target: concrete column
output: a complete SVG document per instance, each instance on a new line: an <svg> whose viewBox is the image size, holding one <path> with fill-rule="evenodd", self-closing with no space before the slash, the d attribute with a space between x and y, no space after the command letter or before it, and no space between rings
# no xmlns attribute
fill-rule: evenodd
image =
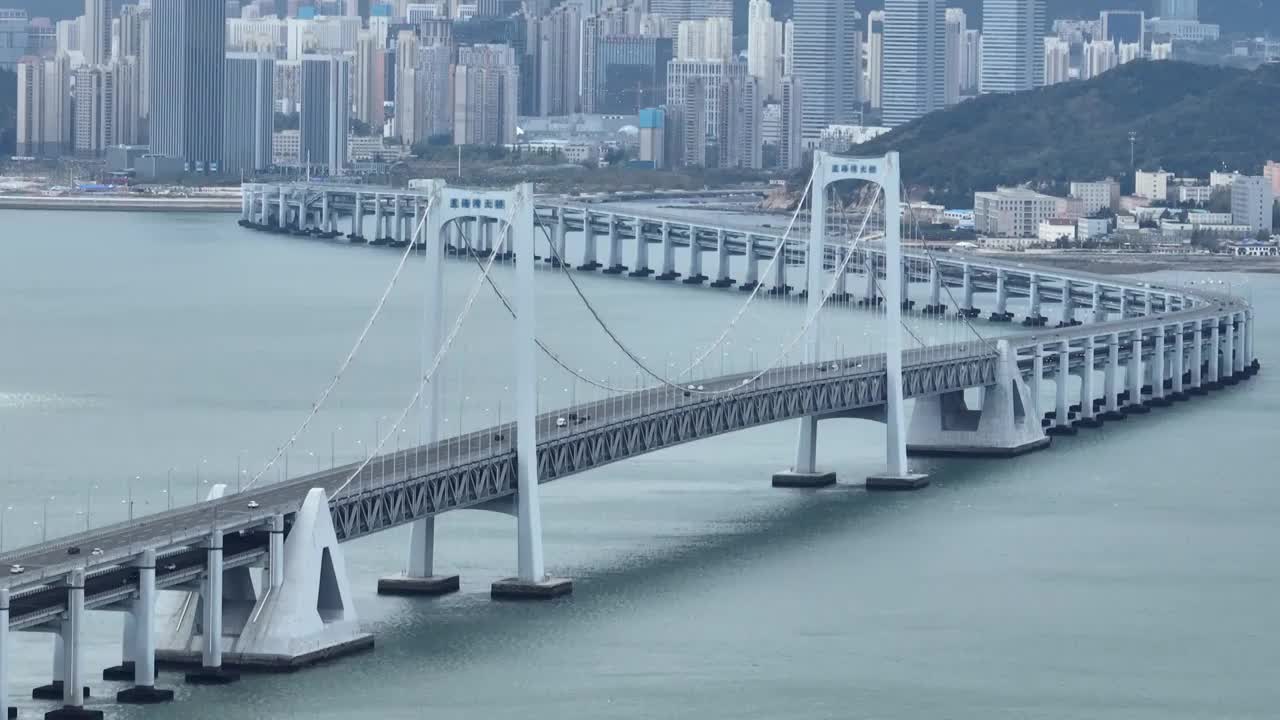
<svg viewBox="0 0 1280 720"><path fill-rule="evenodd" d="M85 572L83 568L76 568L69 573L67 579L67 607L61 627L61 634L64 648L63 659L63 700L65 708L76 709L83 708L85 698L84 691L82 630L84 613L84 592Z"/></svg>
<svg viewBox="0 0 1280 720"><path fill-rule="evenodd" d="M1107 350L1108 356L1107 367L1104 377L1104 392L1106 403L1106 413L1103 417L1108 420L1123 419L1124 415L1119 412L1119 397L1121 381L1120 373L1121 369L1119 362L1119 346L1118 333L1111 333L1107 339Z"/></svg>
<svg viewBox="0 0 1280 720"><path fill-rule="evenodd" d="M1032 273L1029 280L1029 303L1028 318L1037 318L1041 316L1041 304L1040 281L1038 274Z"/></svg>
<svg viewBox="0 0 1280 720"><path fill-rule="evenodd" d="M1246 324L1244 330L1244 353L1243 362L1247 368L1251 368L1255 359L1254 350L1254 329L1255 323L1252 309L1245 311L1245 318Z"/></svg>
<svg viewBox="0 0 1280 720"><path fill-rule="evenodd" d="M582 264L577 269L587 271L591 271L599 268L599 264L596 259L596 247L594 231L591 222L591 214L589 210L584 210L582 219L583 227L583 241L584 243Z"/></svg>
<svg viewBox="0 0 1280 720"><path fill-rule="evenodd" d="M1119 319L1124 319L1129 317L1129 305L1128 290L1120 287Z"/></svg>
<svg viewBox="0 0 1280 720"><path fill-rule="evenodd" d="M787 275L784 249L775 262L773 268L773 275L771 293L783 295L787 294Z"/></svg>
<svg viewBox="0 0 1280 720"><path fill-rule="evenodd" d="M878 296L877 289L878 273L874 256L869 252L864 250L864 267L866 279L864 294L864 299L867 304L876 304Z"/></svg>
<svg viewBox="0 0 1280 720"><path fill-rule="evenodd" d="M1235 345L1233 349L1233 372L1238 375L1244 372L1246 363L1244 346L1247 333L1247 316L1243 313L1237 313L1232 315L1239 324L1238 329L1235 333Z"/></svg>
<svg viewBox="0 0 1280 720"><path fill-rule="evenodd" d="M372 240L379 240L384 237L383 226L382 199L380 195L375 194L373 202L374 235Z"/></svg>
<svg viewBox="0 0 1280 720"><path fill-rule="evenodd" d="M996 307L990 317L991 320L999 322L1007 321L1011 319L1011 315L1007 312L1007 302L1008 298L1006 282L1006 274L1004 270L997 270Z"/></svg>
<svg viewBox="0 0 1280 720"><path fill-rule="evenodd" d="M636 226L636 242L634 259L632 269L629 275L633 277L646 277L652 272L649 266L649 251L648 244L644 237L643 222L638 220Z"/></svg>
<svg viewBox="0 0 1280 720"><path fill-rule="evenodd" d="M155 634L156 594L156 554L154 550L145 550L137 562L139 589L139 594L134 603L135 631L133 642L135 649L134 676L134 687L117 692L117 701L123 703L149 704L170 701L174 695L172 690L156 689L155 684L155 658L156 638Z"/></svg>
<svg viewBox="0 0 1280 720"><path fill-rule="evenodd" d="M558 267L563 264L567 263L567 238L568 226L565 218L560 217L555 226L555 252L551 260L552 265Z"/></svg>
<svg viewBox="0 0 1280 720"><path fill-rule="evenodd" d="M675 270L674 245L671 235L671 228L669 223L663 222L661 225L662 249L662 273L656 278L660 280L672 280L680 276Z"/></svg>
<svg viewBox="0 0 1280 720"><path fill-rule="evenodd" d="M1084 367L1081 376L1080 403L1080 417L1078 424L1085 427L1097 427L1100 423L1096 416L1094 401L1094 390L1096 353L1094 337L1090 336L1085 340L1084 351Z"/></svg>
<svg viewBox="0 0 1280 720"><path fill-rule="evenodd" d="M1129 401L1127 412L1140 414L1149 410L1143 403L1142 389L1144 377L1142 355L1142 338L1141 331L1135 331L1131 346L1131 356L1129 366Z"/></svg>
<svg viewBox="0 0 1280 720"><path fill-rule="evenodd" d="M1144 291L1143 298L1143 315L1149 316L1154 314L1152 293L1149 291Z"/></svg>
<svg viewBox="0 0 1280 720"><path fill-rule="evenodd" d="M740 289L745 290L752 290L759 284L758 271L758 264L759 260L756 254L756 237L748 233L746 237L746 273L744 282L740 285Z"/></svg>
<svg viewBox="0 0 1280 720"><path fill-rule="evenodd" d="M1043 345L1037 344L1033 349L1033 367L1030 385L1029 389L1033 405L1033 415L1036 419L1035 422L1039 423L1044 416L1042 405L1041 394L1044 372Z"/></svg>
<svg viewBox="0 0 1280 720"><path fill-rule="evenodd" d="M621 243L618 224L618 219L616 215L611 214L607 216L609 225L608 244L609 242L609 257L607 270L616 272L622 266L621 257Z"/></svg>
<svg viewBox="0 0 1280 720"><path fill-rule="evenodd" d="M1159 326L1156 330L1151 382L1152 392L1151 405L1160 406L1167 405L1169 401L1165 399L1164 385L1166 361L1166 342L1164 334L1165 328Z"/></svg>
<svg viewBox="0 0 1280 720"><path fill-rule="evenodd" d="M363 237L363 193L356 192L354 198L354 203L351 221L351 239L358 239Z"/></svg>
<svg viewBox="0 0 1280 720"><path fill-rule="evenodd" d="M1054 425L1046 431L1049 435L1068 434L1074 434L1075 430L1071 425L1067 389L1070 376L1069 361L1069 347L1064 343L1057 352L1056 396Z"/></svg>
<svg viewBox="0 0 1280 720"><path fill-rule="evenodd" d="M321 193L321 222L322 230L328 233L332 228L332 217L330 207L330 194L327 190Z"/></svg>
<svg viewBox="0 0 1280 720"><path fill-rule="evenodd" d="M929 299L927 307L924 310L925 314L945 314L946 306L942 304L941 299L942 283L941 272L936 262L931 262L929 269Z"/></svg>
<svg viewBox="0 0 1280 720"><path fill-rule="evenodd" d="M1186 359L1185 358L1185 349L1184 328L1181 322L1174 326L1175 332L1172 377L1173 400L1183 400L1187 399L1185 392L1184 381Z"/></svg>
<svg viewBox="0 0 1280 720"><path fill-rule="evenodd" d="M200 669L186 674L186 682L193 684L227 684L238 679L238 675L223 668L223 581L224 565L223 536L220 530L214 529L206 540L206 570L201 587L201 599L204 612L201 624L203 643Z"/></svg>
<svg viewBox="0 0 1280 720"><path fill-rule="evenodd" d="M730 274L730 254L727 243L726 233L724 229L717 229L716 233L717 253L717 276L712 285L716 287L731 285L733 281Z"/></svg>
<svg viewBox="0 0 1280 720"><path fill-rule="evenodd" d="M963 297L963 310L968 311L973 311L974 288L972 280L972 271L970 265L966 264L963 267L963 279L962 283Z"/></svg>
<svg viewBox="0 0 1280 720"><path fill-rule="evenodd" d="M1231 378L1231 369L1235 368L1235 315L1229 315L1222 319L1222 327L1226 333L1226 337L1222 338L1222 362L1217 379L1227 383Z"/></svg>
<svg viewBox="0 0 1280 720"><path fill-rule="evenodd" d="M698 233L697 228L690 227L689 234L689 259L688 272L684 282L687 284L699 284L706 279L702 271L702 251L698 241Z"/></svg>
<svg viewBox="0 0 1280 720"><path fill-rule="evenodd" d="M1100 284L1095 282L1092 286L1092 300L1091 298L1092 310L1091 317L1093 322L1102 322L1106 320L1107 313L1105 307L1105 298Z"/></svg>
<svg viewBox="0 0 1280 720"><path fill-rule="evenodd" d="M8 588L0 588L0 719L10 717L10 707L8 699L8 676L9 664L8 660L9 646L10 600L10 592Z"/></svg>
<svg viewBox="0 0 1280 720"><path fill-rule="evenodd" d="M1220 384L1222 374L1220 368L1221 336L1221 318L1213 318L1210 336L1210 349L1208 361L1209 379L1212 388Z"/></svg>

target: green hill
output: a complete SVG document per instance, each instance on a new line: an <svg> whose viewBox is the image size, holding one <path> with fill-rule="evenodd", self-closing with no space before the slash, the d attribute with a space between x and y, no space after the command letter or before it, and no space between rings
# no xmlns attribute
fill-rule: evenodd
<svg viewBox="0 0 1280 720"><path fill-rule="evenodd" d="M1280 64L1266 65L1253 72L1175 62L1134 62L1086 82L1067 83L1018 94L981 97L919 119L858 148L858 154L873 155L896 149L903 154L904 183L951 207L970 207L973 191L1026 182L1046 189L1072 181L1108 177L1123 178L1126 189L1131 186L1129 132L1137 132L1136 163L1139 168L1163 168L1181 175L1207 176L1210 170L1224 168L1259 173L1266 160L1280 160L1280 133L1275 132L1275 119L1280 116Z"/></svg>

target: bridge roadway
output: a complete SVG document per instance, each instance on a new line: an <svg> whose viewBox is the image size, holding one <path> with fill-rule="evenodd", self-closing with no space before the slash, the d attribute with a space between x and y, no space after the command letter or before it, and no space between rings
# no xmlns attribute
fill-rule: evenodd
<svg viewBox="0 0 1280 720"><path fill-rule="evenodd" d="M643 389L619 399L582 404L542 414L538 421L539 478L547 482L630 457L727 432L814 414L834 417L884 405L884 356L876 353L815 365L792 366L773 371L757 382L743 388L744 373L699 382L706 390L689 394L664 387ZM72 567L87 566L86 608L107 606L134 591L134 572L126 563L147 547L159 552L158 588L189 584L198 578L206 558L199 545L216 526L226 533L226 566L260 564L266 552L265 525L272 516L296 513L307 491L318 486L332 496L358 467L350 464L240 493L0 554L0 568L21 563L27 572L0 578L0 585L13 589L11 628L31 628L58 616L67 598L58 583ZM454 509L477 508L504 510L516 487L514 424L508 423L420 447L376 457L344 491L331 498L331 514L340 540L349 540ZM995 377L997 358L989 345L977 342L912 349L904 353L904 395L909 398L990 384ZM1122 359L1128 356L1134 335L1155 334L1152 319L1129 318L1056 329L1035 329L1004 337L1014 351L1057 344L1074 349L1068 356L1073 372L1083 367L1082 343L1118 332ZM1180 323L1184 330L1220 319L1238 301L1215 299L1204 305L1164 315L1156 322L1163 327ZM572 414L584 420L559 429L555 420ZM1029 372L1029 360L1019 357L1022 372ZM1148 337L1143 345L1144 356L1155 344ZM82 548L79 555L67 555L71 546ZM1050 375L1058 370L1051 363L1044 369Z"/></svg>

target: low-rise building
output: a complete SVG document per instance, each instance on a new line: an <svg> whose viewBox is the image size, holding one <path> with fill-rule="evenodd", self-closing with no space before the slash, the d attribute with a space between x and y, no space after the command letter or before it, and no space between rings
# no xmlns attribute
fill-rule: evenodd
<svg viewBox="0 0 1280 720"><path fill-rule="evenodd" d="M1038 237L1041 242L1051 244L1055 243L1061 239L1069 241L1075 241L1077 236L1077 220L1065 218L1051 218L1040 223Z"/></svg>
<svg viewBox="0 0 1280 720"><path fill-rule="evenodd" d="M1177 201L1180 203L1186 203L1207 204L1210 200L1213 192L1213 188L1209 186L1179 186L1177 189Z"/></svg>
<svg viewBox="0 0 1280 720"><path fill-rule="evenodd" d="M1109 233L1111 224L1109 219L1105 218L1092 218L1087 217L1076 220L1076 237L1081 241L1089 240L1103 237Z"/></svg>
<svg viewBox="0 0 1280 720"><path fill-rule="evenodd" d="M1056 198L1056 217L1075 220L1093 213L1086 212L1086 204L1083 199L1076 197L1067 197L1065 198Z"/></svg>
<svg viewBox="0 0 1280 720"><path fill-rule="evenodd" d="M1233 223L1233 215L1230 213L1219 213L1200 210L1191 210L1187 212L1187 222L1195 226L1224 225L1229 225Z"/></svg>
<svg viewBox="0 0 1280 720"><path fill-rule="evenodd" d="M1110 177L1104 180L1088 182L1071 182L1070 187L1070 196L1082 200L1084 206L1083 215L1092 215L1104 209L1115 211L1119 209L1121 191L1119 183Z"/></svg>
<svg viewBox="0 0 1280 720"><path fill-rule="evenodd" d="M1226 244L1225 251L1229 254L1240 256L1263 257L1273 257L1280 256L1280 245L1272 241L1265 242L1253 240L1231 242Z"/></svg>
<svg viewBox="0 0 1280 720"><path fill-rule="evenodd" d="M1272 232L1273 227L1273 219L1274 199L1271 183L1267 178L1260 176L1241 176L1236 177L1231 188L1232 215L1234 224L1249 225L1255 232L1260 231Z"/></svg>
<svg viewBox="0 0 1280 720"><path fill-rule="evenodd" d="M978 239L978 246L983 249L1020 251L1026 250L1039 245L1042 241L1037 237L982 237Z"/></svg>
<svg viewBox="0 0 1280 720"><path fill-rule="evenodd" d="M1211 171L1210 176L1210 187L1215 189L1220 188L1230 188L1234 182L1235 178L1240 173L1235 171L1230 172L1216 171Z"/></svg>
<svg viewBox="0 0 1280 720"><path fill-rule="evenodd" d="M1024 238L1038 238L1039 223L1057 215L1058 198L1042 194L1023 188L998 188L995 192L975 192L975 229L979 234L997 237Z"/></svg>
<svg viewBox="0 0 1280 720"><path fill-rule="evenodd" d="M1135 195L1151 200L1162 201L1167 199L1169 194L1169 184L1173 177L1172 173L1161 170L1149 172L1140 170L1135 173Z"/></svg>

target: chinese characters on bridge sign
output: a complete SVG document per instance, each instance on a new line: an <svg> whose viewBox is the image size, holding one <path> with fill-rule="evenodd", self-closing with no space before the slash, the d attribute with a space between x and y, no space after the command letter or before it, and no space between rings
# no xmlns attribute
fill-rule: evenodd
<svg viewBox="0 0 1280 720"><path fill-rule="evenodd" d="M852 173L868 175L872 175L878 172L877 166L873 165L864 165L839 163L832 166L832 171L842 173Z"/></svg>

